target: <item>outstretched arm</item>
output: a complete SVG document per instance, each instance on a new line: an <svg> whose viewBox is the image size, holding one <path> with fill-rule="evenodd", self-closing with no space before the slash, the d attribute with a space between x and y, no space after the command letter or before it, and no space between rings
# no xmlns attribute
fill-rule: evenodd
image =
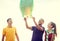
<svg viewBox="0 0 60 41"><path fill-rule="evenodd" d="M37 24L34 17L31 18L33 18L33 22L34 22L38 30L43 30L41 31L45 30Z"/></svg>
<svg viewBox="0 0 60 41"><path fill-rule="evenodd" d="M27 29L33 30L32 29L32 27L29 27L27 21L26 17L25 19L24 17L25 24Z"/></svg>

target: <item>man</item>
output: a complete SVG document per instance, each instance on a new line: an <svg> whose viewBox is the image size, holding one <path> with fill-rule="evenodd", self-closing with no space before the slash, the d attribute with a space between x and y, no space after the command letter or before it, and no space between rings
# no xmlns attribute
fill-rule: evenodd
<svg viewBox="0 0 60 41"><path fill-rule="evenodd" d="M7 19L8 26L7 27L3 29L2 41L4 41L4 39L6 36L6 40L5 41L15 41L15 35L17 39L17 41L19 41L18 34L17 36L16 28L12 26L12 19L10 18Z"/></svg>
<svg viewBox="0 0 60 41"><path fill-rule="evenodd" d="M27 23L27 18L24 18L26 26L26 28L27 28L33 31L33 33L32 40L30 41L43 41L42 36L43 38L44 28L42 25L44 22L44 20L42 19L39 20L38 25L36 22L34 17L31 19L33 19L33 23L34 22L36 26L29 27Z"/></svg>

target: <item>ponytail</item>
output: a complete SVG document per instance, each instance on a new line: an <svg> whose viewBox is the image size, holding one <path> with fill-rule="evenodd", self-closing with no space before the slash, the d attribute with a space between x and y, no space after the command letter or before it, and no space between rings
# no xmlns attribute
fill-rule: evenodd
<svg viewBox="0 0 60 41"><path fill-rule="evenodd" d="M56 26L56 24L52 22L51 21L51 25L54 27L51 28L54 28L54 35L55 33L57 37Z"/></svg>

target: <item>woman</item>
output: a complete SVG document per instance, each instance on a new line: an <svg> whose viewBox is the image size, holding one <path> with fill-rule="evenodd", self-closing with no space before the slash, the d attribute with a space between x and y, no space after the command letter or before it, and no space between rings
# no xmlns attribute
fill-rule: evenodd
<svg viewBox="0 0 60 41"><path fill-rule="evenodd" d="M51 21L48 25L48 30L46 32L46 36L45 34L46 38L45 41L54 41L55 40L55 36L57 36L56 28L56 24L52 22Z"/></svg>

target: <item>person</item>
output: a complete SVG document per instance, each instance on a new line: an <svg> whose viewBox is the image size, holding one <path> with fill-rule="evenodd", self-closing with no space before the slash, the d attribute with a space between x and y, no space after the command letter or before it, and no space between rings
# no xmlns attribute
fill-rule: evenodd
<svg viewBox="0 0 60 41"><path fill-rule="evenodd" d="M7 19L8 26L7 27L3 29L2 41L15 41L15 35L17 39L17 41L19 41L19 38L15 27L12 26L12 19L10 18ZM4 40L5 38L6 36L6 40Z"/></svg>
<svg viewBox="0 0 60 41"><path fill-rule="evenodd" d="M57 36L56 25L54 22L50 22L48 25L48 30L46 32L46 37L45 41L54 41L55 40L55 36Z"/></svg>
<svg viewBox="0 0 60 41"><path fill-rule="evenodd" d="M42 26L44 22L44 20L42 19L39 20L38 25L36 22L34 17L32 17L33 21L34 22L36 26L33 26L29 27L27 23L27 18L24 18L26 26L26 28L32 30L33 32L32 40L30 41L43 41L42 36L43 38L44 28L43 26Z"/></svg>

